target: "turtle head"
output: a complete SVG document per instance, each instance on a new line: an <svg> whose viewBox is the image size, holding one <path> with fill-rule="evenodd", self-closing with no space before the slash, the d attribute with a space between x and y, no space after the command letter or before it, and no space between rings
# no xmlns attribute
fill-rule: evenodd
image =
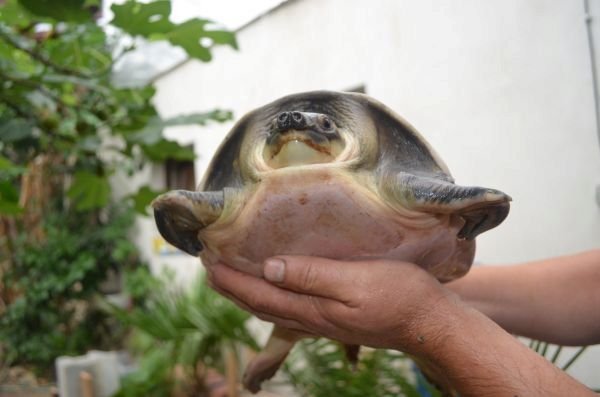
<svg viewBox="0 0 600 397"><path fill-rule="evenodd" d="M238 158L241 179L260 179L260 173L295 167L354 167L376 157L377 137L373 121L368 115L368 111L362 102L362 96L339 92L321 91L314 91L287 96L254 111L248 114L244 120L239 123L237 133L241 138Z"/></svg>
<svg viewBox="0 0 600 397"><path fill-rule="evenodd" d="M263 151L263 159L268 166L274 169L292 166L334 162L343 150L345 145L339 130L332 118L326 114L296 111L282 111L275 116L270 124Z"/></svg>
<svg viewBox="0 0 600 397"><path fill-rule="evenodd" d="M249 181L260 180L263 173L300 167L337 167L355 171L367 171L373 174L394 174L400 171L438 175L450 180L447 169L416 131L406 122L382 104L363 94L331 91L312 91L286 96L246 114L232 129L217 152L200 186L202 190L220 190L224 187L242 187Z"/></svg>

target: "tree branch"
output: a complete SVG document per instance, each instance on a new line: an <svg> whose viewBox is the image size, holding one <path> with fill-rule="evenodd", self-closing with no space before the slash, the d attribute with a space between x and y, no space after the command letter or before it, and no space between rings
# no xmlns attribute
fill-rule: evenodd
<svg viewBox="0 0 600 397"><path fill-rule="evenodd" d="M1 101L15 113L15 114L24 119L32 121L35 121L37 126L37 120L32 116L28 114L24 111L17 105L5 97L0 97L0 101Z"/></svg>
<svg viewBox="0 0 600 397"><path fill-rule="evenodd" d="M72 75L83 78L90 78L90 75L84 73L78 70L59 65L50 60L50 59L35 51L22 45L16 40L8 33L6 28L0 25L0 38L8 44L17 49L29 55L33 59L58 72L63 74Z"/></svg>
<svg viewBox="0 0 600 397"><path fill-rule="evenodd" d="M55 135L53 132L44 127L34 115L28 113L22 109L15 103L11 100L4 96L0 95L0 103L4 104L9 108L18 116L33 123L35 126L48 135L51 136Z"/></svg>
<svg viewBox="0 0 600 397"><path fill-rule="evenodd" d="M63 107L67 107L67 106L58 95L49 90L45 87L31 80L27 79L16 78L16 77L5 74L1 69L0 72L0 78L9 81L34 89L38 91L48 98L53 100Z"/></svg>

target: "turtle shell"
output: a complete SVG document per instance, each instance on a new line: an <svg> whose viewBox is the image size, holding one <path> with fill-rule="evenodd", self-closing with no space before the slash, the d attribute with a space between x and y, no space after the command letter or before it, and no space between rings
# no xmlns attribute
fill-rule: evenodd
<svg viewBox="0 0 600 397"><path fill-rule="evenodd" d="M446 165L415 128L383 104L364 94L323 91L315 91L286 96L249 113L234 126L216 153L197 192L175 191L159 197L154 204L157 226L167 241L193 255L200 255L205 263L225 261L241 270L260 276L260 263L269 256L283 254L313 255L341 259L375 257L409 261L419 264L444 281L459 277L468 271L474 256L474 240L477 235L498 225L508 214L510 197L498 190L456 185ZM288 145L296 138L305 152L324 149L319 142L342 141L340 152L324 161L272 168L266 155L278 138ZM325 118L329 129L323 130L321 123ZM298 118L292 128L290 116Z"/></svg>
<svg viewBox="0 0 600 397"><path fill-rule="evenodd" d="M240 187L252 180L250 173L244 172L241 158L244 141L252 140L252 135L257 135L266 130L276 115L289 109L304 112L316 113L329 115L340 128L351 128L362 119L372 120L376 134L372 137L376 140L365 146L376 150L361 152L360 160L352 165L357 168L379 173L396 173L401 171L422 176L427 176L451 182L453 179L446 165L432 148L413 126L382 103L364 94L327 91L313 91L286 96L249 113L234 126L215 154L202 182L198 187L198 191L212 191L221 190L227 187Z"/></svg>

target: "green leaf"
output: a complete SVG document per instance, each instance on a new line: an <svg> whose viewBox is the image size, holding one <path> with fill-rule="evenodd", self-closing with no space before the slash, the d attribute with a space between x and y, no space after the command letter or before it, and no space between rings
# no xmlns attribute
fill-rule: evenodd
<svg viewBox="0 0 600 397"><path fill-rule="evenodd" d="M79 114L80 118L85 122L95 127L99 127L102 123L102 121L94 114L88 111L84 110L82 110Z"/></svg>
<svg viewBox="0 0 600 397"><path fill-rule="evenodd" d="M21 174L25 171L25 167L18 166L13 163L7 158L0 155L0 181L3 179L10 179L17 176ZM14 201L18 201L18 195L14 189L14 196ZM2 192L0 192L0 195L2 195ZM13 192L13 190L10 191Z"/></svg>
<svg viewBox="0 0 600 397"><path fill-rule="evenodd" d="M161 0L148 3L140 3L130 0L122 4L114 4L110 7L114 14L111 24L119 28L132 35L138 35L146 37L170 32L175 25L168 20L171 12L171 4L169 0Z"/></svg>
<svg viewBox="0 0 600 397"><path fill-rule="evenodd" d="M12 119L8 121L0 124L0 141L4 143L16 142L30 137L33 135L33 127L31 123L25 120L21 119Z"/></svg>
<svg viewBox="0 0 600 397"><path fill-rule="evenodd" d="M158 117L153 117L146 125L145 127L140 130L130 133L124 135L125 139L130 143L147 145L151 145L155 144L161 140L162 138L163 123L161 121Z"/></svg>
<svg viewBox="0 0 600 397"><path fill-rule="evenodd" d="M25 9L20 6L17 0L8 0L0 3L0 20L6 23L19 28L23 28L30 24L30 17L28 13Z"/></svg>
<svg viewBox="0 0 600 397"><path fill-rule="evenodd" d="M57 130L58 134L65 137L75 137L77 134L77 120L73 118L66 118L62 120L59 123Z"/></svg>
<svg viewBox="0 0 600 397"><path fill-rule="evenodd" d="M189 56L206 62L212 59L210 49L215 45L228 45L235 49L238 48L234 33L223 30L207 30L206 27L211 25L213 21L195 18L177 25L169 20L171 9L170 0L160 0L148 3L137 3L131 0L121 5L115 4L111 6L114 16L111 24L134 36L141 36L151 40L167 40L171 43L184 49Z"/></svg>
<svg viewBox="0 0 600 397"><path fill-rule="evenodd" d="M142 149L147 156L153 161L163 161L168 159L183 160L194 160L195 156L193 148L183 146L176 142L168 140L163 138L151 145L141 145Z"/></svg>
<svg viewBox="0 0 600 397"><path fill-rule="evenodd" d="M11 161L1 155L0 156L0 171L14 168L15 166Z"/></svg>
<svg viewBox="0 0 600 397"><path fill-rule="evenodd" d="M223 31L209 31L205 30L205 26L211 21L194 18L179 25L166 35L168 39L172 44L182 47L191 57L207 62L212 59L210 48L216 44L226 44L237 49L237 45L234 33ZM203 38L209 39L207 44L203 44Z"/></svg>
<svg viewBox="0 0 600 397"><path fill-rule="evenodd" d="M92 136L88 136L81 139L77 142L77 148L85 152L96 153L100 149L102 142L100 137L94 135Z"/></svg>
<svg viewBox="0 0 600 397"><path fill-rule="evenodd" d="M93 11L92 5L89 1L81 0L62 0L58 1L54 0L19 0L20 4L29 11L34 14L43 17L49 17L58 21L81 22L92 21ZM95 5L97 8L98 2L97 0Z"/></svg>
<svg viewBox="0 0 600 397"><path fill-rule="evenodd" d="M206 125L210 121L223 122L231 120L233 117L233 113L230 111L220 109L216 109L210 112L200 113L196 113L178 116L167 119L162 120L162 124L165 126L186 125L194 124L201 125Z"/></svg>
<svg viewBox="0 0 600 397"><path fill-rule="evenodd" d="M103 176L99 176L86 171L82 171L75 174L72 185L66 194L75 201L75 209L82 211L102 207L108 204L110 193L110 186L107 177Z"/></svg>
<svg viewBox="0 0 600 397"><path fill-rule="evenodd" d="M17 203L19 198L18 192L12 184L8 181L0 181L0 197L5 200L15 203Z"/></svg>
<svg viewBox="0 0 600 397"><path fill-rule="evenodd" d="M6 25L0 22L0 35L3 37L0 41L0 66L6 71L16 78L26 78L32 75L40 73L43 69L43 65L29 55L26 51L32 49L38 43L25 37L27 30L22 35L15 31L20 27L14 25L9 21ZM32 29L28 19L27 24L19 29ZM0 8L0 14L4 19L5 15L1 14L5 7L11 8L10 5ZM15 17L19 21L19 16L11 15L5 17L7 18ZM22 10L19 5L14 6Z"/></svg>
<svg viewBox="0 0 600 397"><path fill-rule="evenodd" d="M238 46L234 33L229 31L223 30L204 30L204 36L212 40L214 44L224 45L228 45L237 50Z"/></svg>
<svg viewBox="0 0 600 397"><path fill-rule="evenodd" d="M71 83L83 86L99 92L104 95L109 96L115 95L115 93L110 89L113 88L104 84L99 84L97 80L87 78L81 78L74 76L49 73L45 73L40 76L41 81L44 83L54 84L55 83Z"/></svg>
<svg viewBox="0 0 600 397"><path fill-rule="evenodd" d="M193 124L205 126L210 121L224 122L232 119L232 112L219 109L203 113L195 113L186 115L182 115L167 119L161 119L157 116L151 118L143 129L123 135L129 143L151 146L160 142L162 138L162 132L165 127L181 125L189 125Z"/></svg>
<svg viewBox="0 0 600 397"><path fill-rule="evenodd" d="M151 85L146 86L138 88L129 88L115 89L113 93L120 101L131 103L133 105L141 106L145 105L152 99L156 92L156 88Z"/></svg>
<svg viewBox="0 0 600 397"><path fill-rule="evenodd" d="M97 77L102 77L104 72L108 71L111 61L111 56L105 33L101 27L89 23L75 26L61 34L60 39L51 39L44 42L44 46L50 59L57 64L70 68L75 68L81 73L86 74L90 74ZM65 92L67 101L73 102L78 95L73 92ZM76 94L74 98L69 98L72 94Z"/></svg>
<svg viewBox="0 0 600 397"><path fill-rule="evenodd" d="M11 215L15 215L21 213L24 209L19 206L18 201L19 200L18 193L14 186L8 181L0 181L0 214ZM5 158L0 158L0 160L4 159Z"/></svg>
<svg viewBox="0 0 600 397"><path fill-rule="evenodd" d="M142 215L148 215L147 208L154 199L164 191L156 191L152 190L149 186L145 185L140 188L136 193L130 196L133 199L136 212Z"/></svg>

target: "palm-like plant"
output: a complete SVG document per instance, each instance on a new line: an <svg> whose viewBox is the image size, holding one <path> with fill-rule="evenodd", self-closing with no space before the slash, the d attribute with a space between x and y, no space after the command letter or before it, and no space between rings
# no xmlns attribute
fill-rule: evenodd
<svg viewBox="0 0 600 397"><path fill-rule="evenodd" d="M319 397L331 396L358 397L366 396L379 397L396 397L400 396L413 397L432 397L440 395L434 387L428 384L409 357L399 352L390 350L379 350L362 348L359 362L354 368L346 359L344 349L339 345L331 341L322 339L304 341L298 344L287 359L284 368L287 377L302 396Z"/></svg>
<svg viewBox="0 0 600 397"><path fill-rule="evenodd" d="M139 304L131 310L125 310L110 304L109 311L133 329L130 339L130 346L134 353L139 356L139 369L125 378L121 389L116 396L121 397L135 397L139 396L158 397L174 395L182 396L201 395L206 391L206 379L215 370L224 373L229 385L229 397L237 395L237 372L239 364L238 353L240 346L247 346L256 350L257 344L245 327L245 322L250 316L242 311L207 287L202 276L192 287L184 291L168 288L164 279L151 281L153 285Z"/></svg>

